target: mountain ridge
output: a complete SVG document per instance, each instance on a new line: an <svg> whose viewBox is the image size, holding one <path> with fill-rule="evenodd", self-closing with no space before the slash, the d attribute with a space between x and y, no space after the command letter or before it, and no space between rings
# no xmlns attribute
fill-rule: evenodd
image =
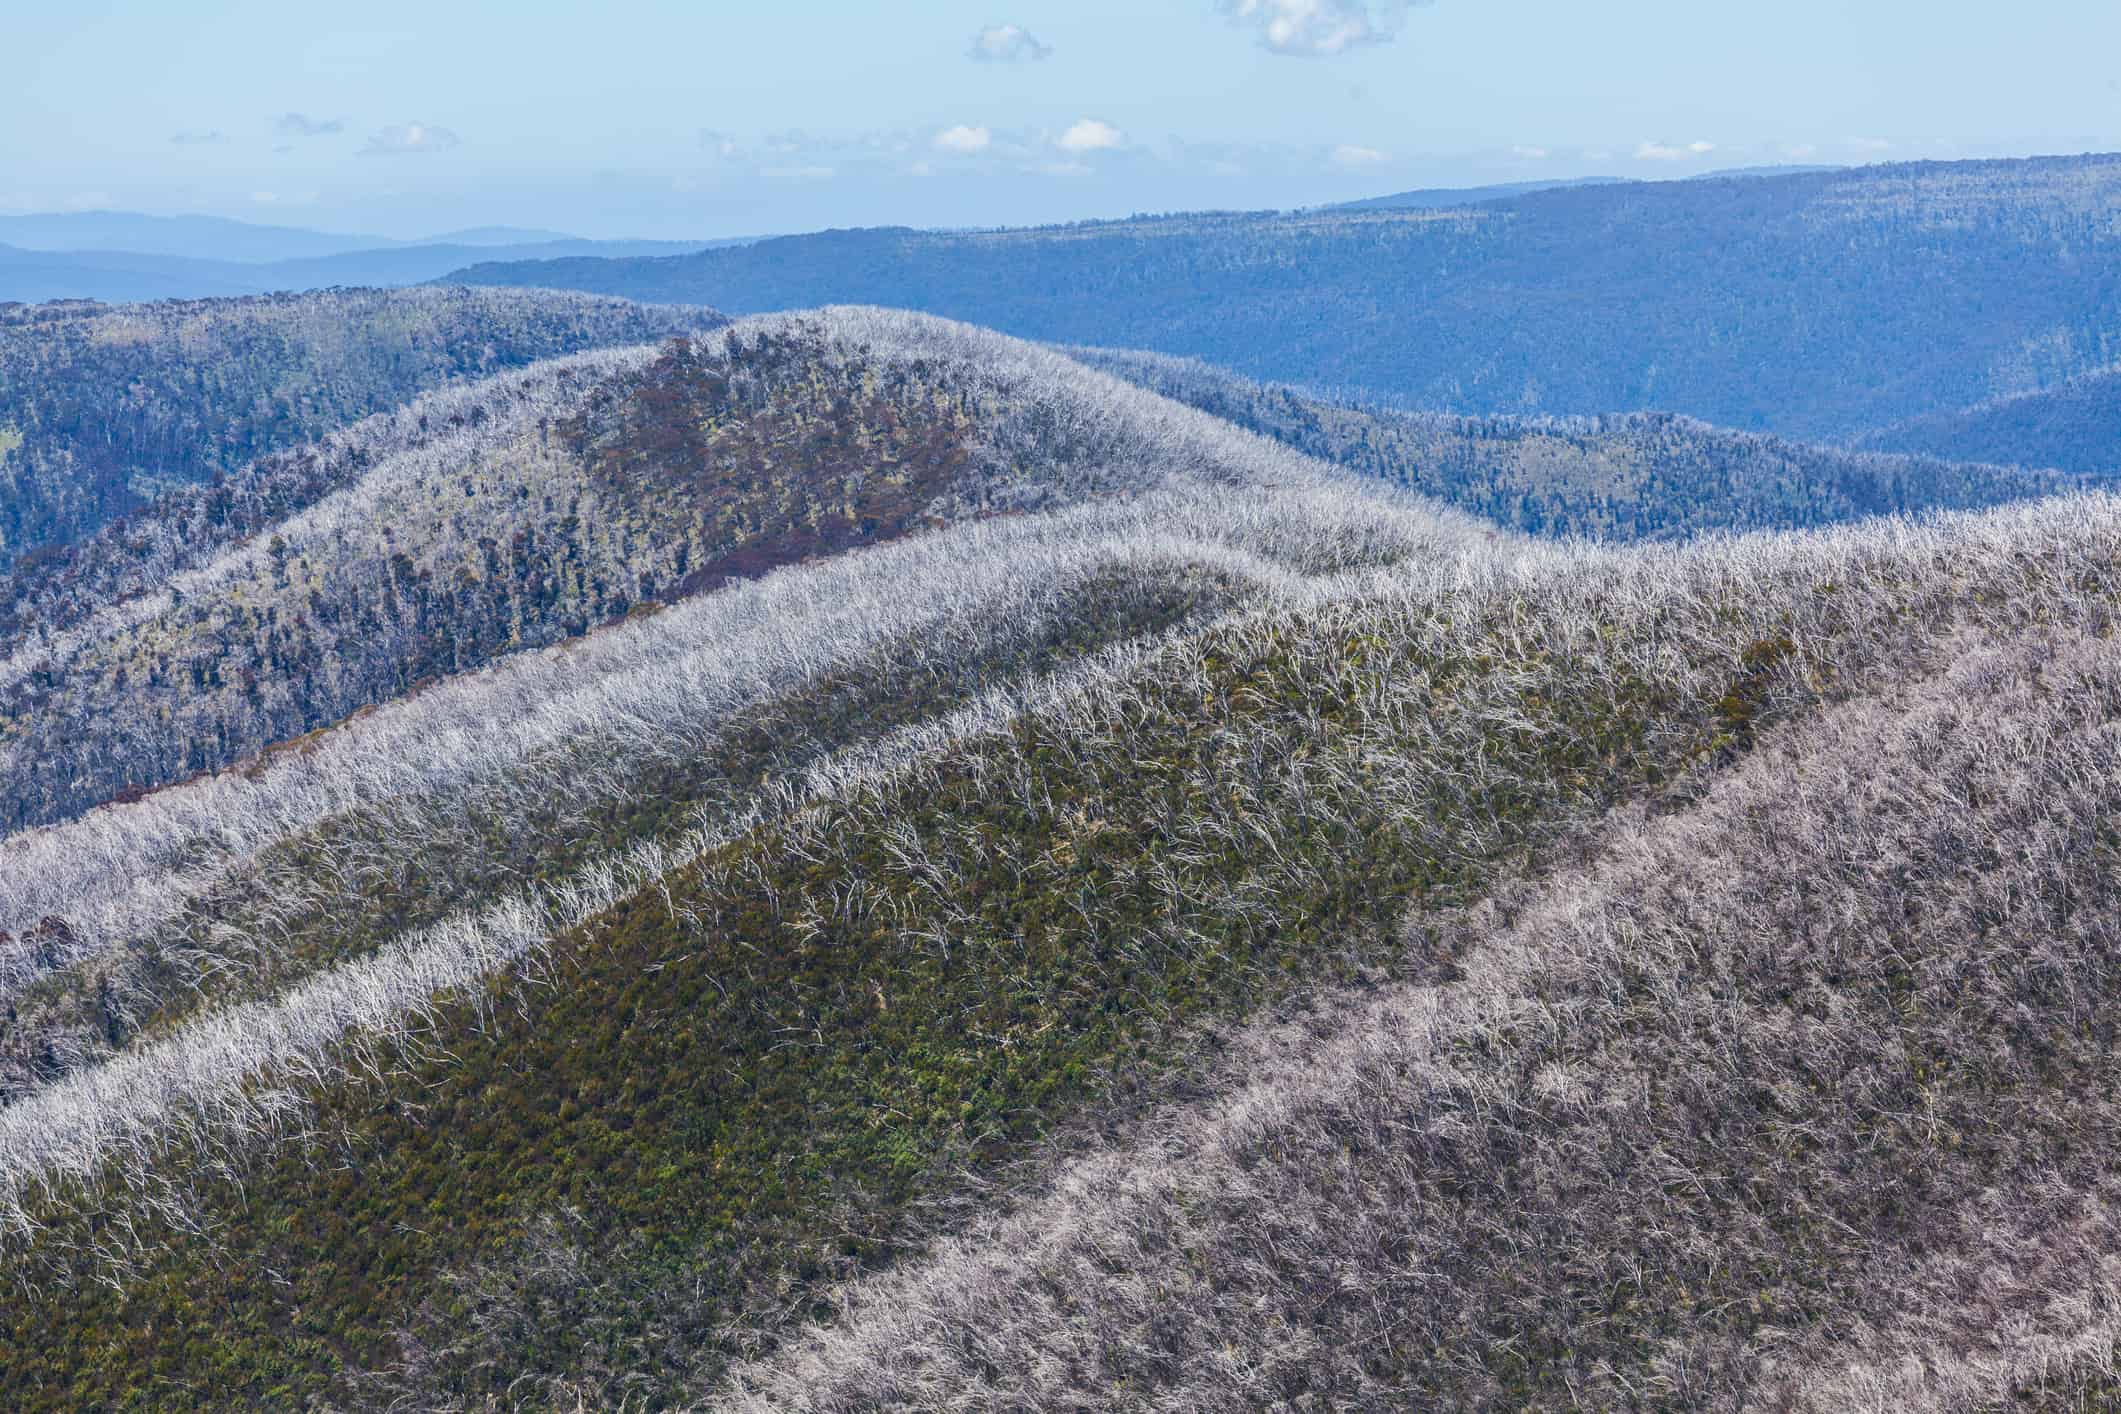
<svg viewBox="0 0 2121 1414"><path fill-rule="evenodd" d="M266 225L198 214L162 216L104 209L100 211L0 214L0 244L50 252L104 251L244 262L329 255L398 244L388 237L315 231L298 227Z"/></svg>
<svg viewBox="0 0 2121 1414"><path fill-rule="evenodd" d="M1437 209L1502 200L1543 191L1590 185L1617 184L1633 180L1627 178L1594 176L1577 178L1524 181L1459 188L1424 188L1329 205L1325 210L1346 211L1406 209L1412 210Z"/></svg>
<svg viewBox="0 0 2121 1414"><path fill-rule="evenodd" d="M2111 364L2117 298L2100 274L2121 239L2111 219L2121 157L1909 164L1742 180L1578 186L1449 211L1202 215L952 235L898 231L828 232L666 260L475 265L449 277L472 284L551 286L711 304L740 313L842 302L883 303L958 318L1045 342L1135 347L1202 358L1255 378L1352 389L1432 408L1472 413L1678 411L1721 425L1820 442Z"/></svg>
<svg viewBox="0 0 2121 1414"><path fill-rule="evenodd" d="M1489 521L1533 534L1624 542L1681 539L1701 533L1811 528L1874 516L1991 506L2119 484L2113 476L1986 462L1946 461L1938 453L1961 439L1930 438L1931 451L1851 451L1716 427L1678 414L1649 412L1586 417L1461 416L1378 407L1358 398L1318 396L1286 385L1263 385L1195 361L1133 351L1077 349L1074 356L1144 387L1359 473L1390 481ZM2027 453L2023 439L1997 439L1986 450L2018 459Z"/></svg>
<svg viewBox="0 0 2121 1414"><path fill-rule="evenodd" d="M126 302L265 294L346 286L404 286L428 282L468 263L498 258L543 259L577 256L624 257L669 255L743 244L746 238L680 240L597 240L505 227L482 227L416 240L334 235L201 217L135 217L128 213L86 213L76 216L0 217L0 303L84 299Z"/></svg>
<svg viewBox="0 0 2121 1414"><path fill-rule="evenodd" d="M79 254L93 251L270 265L292 261L414 247L458 246L495 247L666 245L698 248L712 242L597 240L559 231L503 225L474 226L409 238L321 231L305 227L266 224L200 214L159 215L115 210L0 214L0 244L55 254Z"/></svg>
<svg viewBox="0 0 2121 1414"><path fill-rule="evenodd" d="M2121 465L2121 366L2088 373L2042 390L1995 399L1963 409L1931 414L1870 432L1857 439L1858 447L1929 454L1940 448L1964 449L1975 455L2006 456L2026 464L2089 474L2108 472Z"/></svg>
<svg viewBox="0 0 2121 1414"><path fill-rule="evenodd" d="M152 509L113 531L124 543L167 544L144 577L86 578L83 598L18 606L0 672L0 794L16 826L210 769L408 690L416 681L477 668L499 654L579 634L607 619L798 561L944 524L1157 486L1188 465L1228 479L1311 481L1332 474L1298 455L1047 353L941 322L860 309L748 322L664 347L587 353L426 397L283 462L261 464L265 492L233 491L276 515L262 524L215 508L228 494L212 490L173 502L162 524ZM984 349L990 366L979 370L964 350Z"/></svg>

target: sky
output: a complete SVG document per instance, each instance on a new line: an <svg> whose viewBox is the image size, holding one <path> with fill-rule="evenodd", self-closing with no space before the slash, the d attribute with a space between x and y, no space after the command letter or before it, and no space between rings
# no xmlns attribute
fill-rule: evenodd
<svg viewBox="0 0 2121 1414"><path fill-rule="evenodd" d="M513 225L598 237L708 238L885 224L949 227L1026 224L1171 210L1293 208L1414 188L1603 175L1657 179L1752 165L1845 163L2121 149L2121 2L2108 0L1791 0L1743 5L1714 0L839 0L608 0L596 5L535 0L367 0L356 6L286 5L285 0L0 0L10 82L0 88L0 211L123 210L192 213L408 239L466 226Z"/></svg>

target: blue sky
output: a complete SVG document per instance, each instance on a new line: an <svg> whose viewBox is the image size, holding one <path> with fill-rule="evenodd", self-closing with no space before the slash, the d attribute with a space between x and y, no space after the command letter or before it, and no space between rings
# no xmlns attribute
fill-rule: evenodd
<svg viewBox="0 0 2121 1414"><path fill-rule="evenodd" d="M2121 5L2114 0L1795 0L1743 5L1720 0L1386 0L865 0L609 0L595 7L530 0L368 0L356 6L289 6L282 0L71 0L66 6L0 0L11 78L0 95L0 209L190 211L399 237L500 222L603 236L705 237L871 224L1010 224L1185 208L1298 206L1412 187L1598 174L1651 177L1762 163L1872 161L2121 148Z"/></svg>

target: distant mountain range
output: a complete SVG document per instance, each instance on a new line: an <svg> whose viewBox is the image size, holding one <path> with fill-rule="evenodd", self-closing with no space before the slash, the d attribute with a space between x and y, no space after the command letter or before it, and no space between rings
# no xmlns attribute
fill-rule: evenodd
<svg viewBox="0 0 2121 1414"><path fill-rule="evenodd" d="M99 211L0 215L0 243L20 249L55 252L118 252L249 263L316 257L411 243L374 235L335 233L252 223L204 215L153 216L137 212Z"/></svg>
<svg viewBox="0 0 2121 1414"><path fill-rule="evenodd" d="M2121 366L2115 366L2036 392L1992 400L1968 408L1928 415L1881 429L1858 440L1860 446L1872 449L2006 460L2078 473L2112 472L2121 469Z"/></svg>
<svg viewBox="0 0 2121 1414"><path fill-rule="evenodd" d="M1896 454L1796 443L1765 434L1733 431L1669 413L1640 412L1594 417L1476 416L1397 410L1308 395L1298 388L1259 384L1197 361L1127 351L1073 350L1073 356L1137 385L1371 478L1394 484L1492 522L1538 535L1617 542L1683 540L1706 532L1807 529L1885 515L1984 507L2121 484L2121 461L2063 471L2036 469L2061 464L2035 460L2028 468L2008 434L1975 443L1940 434ZM1948 460L1960 446L1983 461ZM2109 384L2108 423L2121 410Z"/></svg>
<svg viewBox="0 0 2121 1414"><path fill-rule="evenodd" d="M472 228L414 241L266 226L204 216L155 217L117 211L0 217L0 302L32 303L60 299L90 299L114 302L259 294L344 286L396 287L428 282L468 263L499 258L534 260L574 257L634 258L683 254L735 242L724 240L672 241L588 240L556 232L506 227Z"/></svg>
<svg viewBox="0 0 2121 1414"><path fill-rule="evenodd" d="M1686 179L1697 181L1801 175L1849 170L1845 166L1837 164L1778 164L1772 165L1717 169L1693 175Z"/></svg>
<svg viewBox="0 0 2121 1414"><path fill-rule="evenodd" d="M833 231L672 258L489 261L450 274L454 282L570 288L758 313L848 301L920 309L1056 343L1122 345L1201 358L1257 378L1360 390L1412 405L1472 413L1590 414L1653 408L1808 440L1851 437L1892 423L2049 386L2121 358L2121 234L2111 217L2121 198L2121 156L2083 156L1565 187L1461 207L1152 217L1026 230L942 233L895 229Z"/></svg>
<svg viewBox="0 0 2121 1414"><path fill-rule="evenodd" d="M1494 184L1473 187L1419 189L1333 205L1325 209L1337 211L1391 210L1432 210L1500 201L1541 192L1592 186L1609 186L1635 183L1637 179L1614 176L1592 176L1575 178ZM1786 176L1847 170L1841 166L1785 164L1722 169L1692 175L1684 180L1711 180Z"/></svg>
<svg viewBox="0 0 2121 1414"><path fill-rule="evenodd" d="M1618 177L1593 176L1584 178L1485 185L1480 187L1418 189L1334 205L1325 209L1341 211L1441 209L1507 199L1539 192L1585 186L1624 184L1632 179Z"/></svg>
<svg viewBox="0 0 2121 1414"><path fill-rule="evenodd" d="M413 239L319 231L200 215L159 216L119 211L0 215L0 243L24 250L55 252L119 252L240 263L270 263L395 248L436 247L510 247L597 244L566 232L496 225L467 228ZM703 242L613 242L619 244L699 247Z"/></svg>

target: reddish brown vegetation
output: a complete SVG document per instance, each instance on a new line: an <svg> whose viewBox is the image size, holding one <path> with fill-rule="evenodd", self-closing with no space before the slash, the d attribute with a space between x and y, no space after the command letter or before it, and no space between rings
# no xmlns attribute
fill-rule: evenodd
<svg viewBox="0 0 2121 1414"><path fill-rule="evenodd" d="M816 334L766 331L752 343L731 340L725 354L707 355L688 340L676 340L640 379L560 429L598 481L673 529L689 529L701 559L687 565L675 591L679 597L788 564L901 537L932 523L929 508L969 470L971 418L962 396L924 385L916 367L865 368L827 382L815 375L825 350Z"/></svg>

